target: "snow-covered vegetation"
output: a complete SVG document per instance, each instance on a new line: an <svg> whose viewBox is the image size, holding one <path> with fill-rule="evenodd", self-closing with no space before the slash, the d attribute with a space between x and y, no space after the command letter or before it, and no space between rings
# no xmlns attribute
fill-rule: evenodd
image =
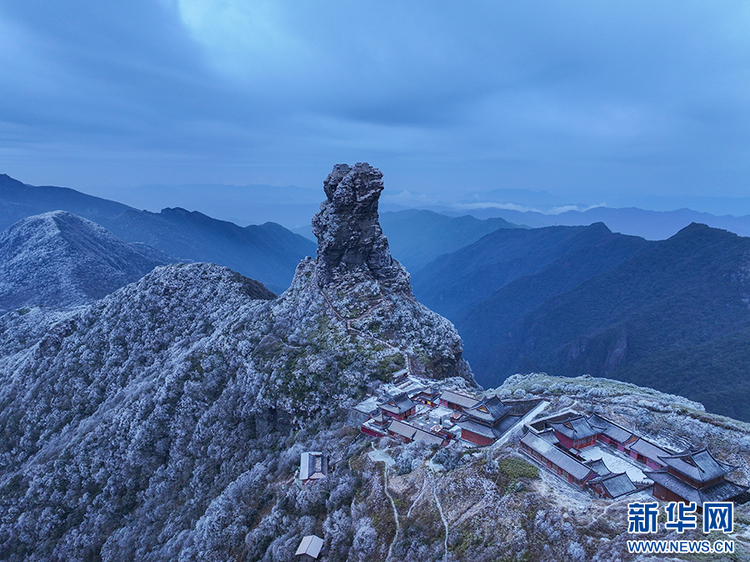
<svg viewBox="0 0 750 562"><path fill-rule="evenodd" d="M141 280L87 307L72 311L55 323L42 308L3 316L8 343L0 363L0 430L5 437L0 445L0 499L5 516L0 524L0 558L9 560L164 559L260 559L288 560L300 533L309 534L327 512L326 502L337 495L345 502L354 474L341 472L343 488L324 501L307 488L298 498L291 467L298 461L301 443L330 452L346 446L347 439L329 429L371 378L386 378L408 360L422 369L454 367L446 375L468 374L460 358L460 340L451 326L405 295L385 292L354 328L315 283L314 262L303 262L289 291L277 299L259 284L216 265L182 264L158 268ZM348 534L350 521L341 512L325 525ZM266 487L280 478L288 482L280 496ZM329 436L328 441L314 442L314 436ZM327 486L336 482L340 472L334 472Z"/></svg>
<svg viewBox="0 0 750 562"><path fill-rule="evenodd" d="M175 261L164 254L143 244L127 244L99 225L66 211L55 211L25 218L0 233L0 313L30 305L69 306L90 303L129 283L136 281L156 266Z"/></svg>
<svg viewBox="0 0 750 562"><path fill-rule="evenodd" d="M388 378L403 366L457 388L474 384L454 326L413 299L406 271L391 257L375 219L351 220L329 209L315 225L327 242L326 251L299 264L291 287L277 298L259 283L219 266L199 263L158 267L141 279L90 305L63 310L29 306L0 316L0 559L11 561L290 561L303 535L325 537L320 561L487 561L634 560L626 551L626 501L596 500L520 457L513 439L490 449L477 449L455 442L445 448L369 440L344 423L347 408L361 398L369 381ZM738 466L735 481L749 483L750 426L706 413L699 404L632 385L587 377L563 379L540 374L513 378L485 395L544 398L551 410L574 408L583 413L598 412L659 442L681 439L688 445L709 445L719 459ZM371 167L337 167L327 187L350 186L370 197L380 177ZM322 451L328 459L326 478L304 485L296 478L302 451ZM746 559L750 511L743 506L734 513L738 559Z"/></svg>

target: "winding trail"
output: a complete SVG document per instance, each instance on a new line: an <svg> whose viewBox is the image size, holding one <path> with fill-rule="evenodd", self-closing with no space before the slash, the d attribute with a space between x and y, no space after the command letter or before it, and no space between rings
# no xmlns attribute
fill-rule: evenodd
<svg viewBox="0 0 750 562"><path fill-rule="evenodd" d="M393 555L393 548L401 530L401 526L395 501L388 488L388 469L396 463L386 451L376 448L373 442L372 447L373 450L368 453L369 458L374 462L383 462L383 480L384 492L391 504L396 525L396 531L392 540L389 546L385 562L391 559ZM442 504L438 495L434 472L424 466L425 470L425 476L420 491L415 498L406 515L406 519L410 517L413 509L423 496L428 486L431 488L433 497L445 530L444 543L444 552L443 561L447 562L448 558L448 541L449 525L442 508Z"/></svg>
<svg viewBox="0 0 750 562"><path fill-rule="evenodd" d="M603 518L606 518L607 513L610 508L617 506L622 506L621 502L615 502L617 503L612 503L604 507L601 513L596 514L592 514L590 519L586 525L586 527L589 527L595 523Z"/></svg>
<svg viewBox="0 0 750 562"><path fill-rule="evenodd" d="M387 472L390 465L394 463L394 462L388 454L381 450L375 448L373 443L373 451L368 454L371 460L384 463L383 475L384 481L383 485L385 494L388 498L391 504L396 525L396 531L392 540L389 546L388 553L385 559L386 562L392 557L392 551L397 538L401 529L397 508L394 499L388 489L388 483Z"/></svg>
<svg viewBox="0 0 750 562"><path fill-rule="evenodd" d="M448 558L448 531L449 529L447 519L445 518L441 503L438 496L436 485L435 487L434 474L430 473L430 479L432 487L433 495L442 521L445 528L444 547L444 562L447 562Z"/></svg>
<svg viewBox="0 0 750 562"><path fill-rule="evenodd" d="M428 481L428 477L424 477L421 489L419 493L414 500L406 515L407 520L409 518L413 509L416 505L424 493L427 487Z"/></svg>
<svg viewBox="0 0 750 562"><path fill-rule="evenodd" d="M389 546L388 553L386 557L386 561L392 558L392 551L397 538L400 532L400 523L396 506L395 502L393 498L388 490L388 485L387 476L388 466L387 463L384 467L384 491L391 503L396 524L396 531L392 540Z"/></svg>
<svg viewBox="0 0 750 562"><path fill-rule="evenodd" d="M403 355L406 361L409 361L408 354L396 346L388 342L370 334L365 333L351 326L351 322L360 320L371 313L375 309L382 305L382 301L374 304L361 314L354 318L346 318L335 308L326 290L317 284L317 270L314 277L314 284L320 292L329 308L340 322L344 323L349 334L358 336L369 339L387 348L389 348Z"/></svg>

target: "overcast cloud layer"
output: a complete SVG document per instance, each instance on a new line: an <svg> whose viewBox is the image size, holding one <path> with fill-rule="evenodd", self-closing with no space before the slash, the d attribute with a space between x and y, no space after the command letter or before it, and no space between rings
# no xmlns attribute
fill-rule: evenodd
<svg viewBox="0 0 750 562"><path fill-rule="evenodd" d="M65 185L107 197L111 188L151 184L207 183L293 185L318 189L333 163L367 161L383 170L389 191L456 200L458 194L503 188L543 190L564 202L621 204L645 196L747 196L750 155L750 6L745 2L675 2L392 1L132 0L106 3L99 0L0 0L0 171L32 184Z"/></svg>

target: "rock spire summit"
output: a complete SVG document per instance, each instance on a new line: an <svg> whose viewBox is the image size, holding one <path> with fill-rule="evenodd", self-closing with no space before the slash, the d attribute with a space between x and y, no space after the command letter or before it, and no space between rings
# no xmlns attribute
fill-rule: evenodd
<svg viewBox="0 0 750 562"><path fill-rule="evenodd" d="M366 163L358 163L352 167L346 164L336 164L323 183L327 199L321 205L321 210L312 219L313 232L318 240L317 263L317 276L319 284L326 285L348 273L364 273L394 289L411 293L408 274L401 264L391 256L387 239L383 234L379 223L378 208L379 197L383 189L382 172Z"/></svg>

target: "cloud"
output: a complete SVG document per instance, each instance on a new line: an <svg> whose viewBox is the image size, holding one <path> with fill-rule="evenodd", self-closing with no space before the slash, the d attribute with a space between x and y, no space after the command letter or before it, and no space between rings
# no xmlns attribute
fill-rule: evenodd
<svg viewBox="0 0 750 562"><path fill-rule="evenodd" d="M367 160L384 170L392 189L435 194L498 188L544 189L556 195L587 193L597 202L613 191L667 192L721 190L728 194L745 188L750 138L750 93L747 88L748 10L744 3L658 2L503 3L480 1L467 5L445 0L332 2L244 0L136 0L103 4L93 0L0 1L0 61L5 79L0 84L0 169L28 182L82 185L207 182L318 185L334 162Z"/></svg>
<svg viewBox="0 0 750 562"><path fill-rule="evenodd" d="M591 209L603 207L607 207L607 204L585 205L578 205L574 204L558 206L554 206L547 208L530 206L514 203L501 203L489 201L488 202L466 203L455 203L450 205L453 209L464 211L493 208L498 209L540 213L546 215L558 215L566 212L573 211L584 212Z"/></svg>

